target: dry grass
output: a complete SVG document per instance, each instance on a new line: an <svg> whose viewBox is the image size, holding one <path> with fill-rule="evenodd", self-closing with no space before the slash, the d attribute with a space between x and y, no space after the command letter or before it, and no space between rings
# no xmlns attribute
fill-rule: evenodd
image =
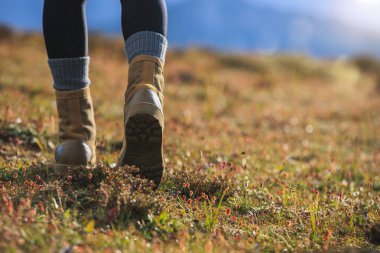
<svg viewBox="0 0 380 253"><path fill-rule="evenodd" d="M167 169L164 181L156 192L148 181L133 176L135 168L113 169L121 145L123 93L126 87L128 65L123 58L123 42L92 36L90 46L92 87L98 131L98 154L100 163L92 169L75 168L66 176L53 175L49 166L57 140L57 118L51 81L41 35L16 34L5 30L0 32L0 251L65 252L154 252L294 252L338 250L346 249L346 252L373 252L380 249L380 98L376 90L376 76L371 69L379 63L357 59L353 61L334 60L326 61L291 55L228 55L193 49L169 52L166 68L165 101L166 124L165 145Z"/></svg>

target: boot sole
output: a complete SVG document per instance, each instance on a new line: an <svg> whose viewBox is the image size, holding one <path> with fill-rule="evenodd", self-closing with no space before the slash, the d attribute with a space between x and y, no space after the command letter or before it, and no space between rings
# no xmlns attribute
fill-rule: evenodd
<svg viewBox="0 0 380 253"><path fill-rule="evenodd" d="M53 163L53 170L55 174L60 175L68 174L69 170L70 165L69 167L69 165L55 163L54 165Z"/></svg>
<svg viewBox="0 0 380 253"><path fill-rule="evenodd" d="M54 164L53 165L53 170L54 174L62 176L63 175L68 175L70 171L71 170L76 167L92 168L88 165L83 165L77 164L79 165L74 165L60 164L56 163Z"/></svg>
<svg viewBox="0 0 380 253"><path fill-rule="evenodd" d="M150 114L140 113L129 118L125 128L125 136L127 144L125 153L120 163L122 165L126 164L138 167L140 175L150 180L153 180L157 187L160 182L164 171L162 143L163 139L163 129L159 120Z"/></svg>

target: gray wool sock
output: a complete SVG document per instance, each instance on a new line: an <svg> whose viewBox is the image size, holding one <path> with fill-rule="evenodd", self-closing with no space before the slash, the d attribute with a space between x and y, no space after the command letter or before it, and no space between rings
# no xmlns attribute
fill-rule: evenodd
<svg viewBox="0 0 380 253"><path fill-rule="evenodd" d="M159 58L163 62L165 62L165 57L167 49L167 39L162 35L158 33L149 31L141 31L143 32L138 32L132 35L126 40L125 47L125 51L127 55L129 63L134 57L138 55L148 55Z"/></svg>
<svg viewBox="0 0 380 253"><path fill-rule="evenodd" d="M86 56L86 57L73 58L69 58L49 59L48 62L52 75L54 82L53 87L58 90L65 91L75 90L84 88L90 84L89 75L89 65L90 57Z"/></svg>

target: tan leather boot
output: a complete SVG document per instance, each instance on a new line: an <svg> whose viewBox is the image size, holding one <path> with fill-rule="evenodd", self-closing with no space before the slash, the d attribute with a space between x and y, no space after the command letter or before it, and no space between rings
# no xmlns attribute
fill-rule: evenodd
<svg viewBox="0 0 380 253"><path fill-rule="evenodd" d="M144 55L135 57L130 64L129 70L128 87L125 96L124 116L125 130L125 134L123 142L123 147L119 158L118 165L122 166L126 164L130 165L134 165L138 167L142 176L154 181L157 186L162 178L164 168L163 149L163 134L164 126L163 103L163 89L164 85L163 68L163 64L160 59L150 56Z"/></svg>
<svg viewBox="0 0 380 253"><path fill-rule="evenodd" d="M94 114L92 101L90 93L90 88L88 87L79 90L69 91L56 91L56 100L59 119L59 137L61 142L55 150L55 160L54 169L58 172L65 172L70 166L85 165L96 162L95 145L96 131L94 119Z"/></svg>

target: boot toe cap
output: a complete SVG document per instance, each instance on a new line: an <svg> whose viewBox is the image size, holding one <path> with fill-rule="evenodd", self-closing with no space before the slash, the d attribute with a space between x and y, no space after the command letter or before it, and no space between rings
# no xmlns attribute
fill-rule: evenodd
<svg viewBox="0 0 380 253"><path fill-rule="evenodd" d="M79 140L65 140L56 148L55 153L55 159L56 163L60 164L73 165L86 165L93 160L93 152L90 147L86 142Z"/></svg>

